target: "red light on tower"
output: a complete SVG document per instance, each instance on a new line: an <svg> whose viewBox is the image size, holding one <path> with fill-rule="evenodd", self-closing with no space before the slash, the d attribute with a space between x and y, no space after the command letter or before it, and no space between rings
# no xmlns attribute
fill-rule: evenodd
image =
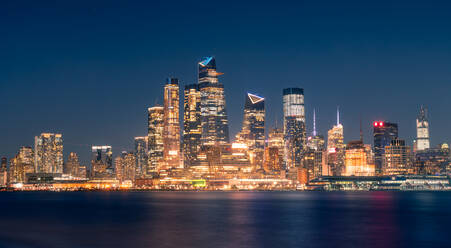
<svg viewBox="0 0 451 248"><path fill-rule="evenodd" d="M373 123L374 127L377 127L378 126L378 122L376 121Z"/></svg>
<svg viewBox="0 0 451 248"><path fill-rule="evenodd" d="M384 122L380 121L382 122L379 122L379 126L383 127L384 126Z"/></svg>

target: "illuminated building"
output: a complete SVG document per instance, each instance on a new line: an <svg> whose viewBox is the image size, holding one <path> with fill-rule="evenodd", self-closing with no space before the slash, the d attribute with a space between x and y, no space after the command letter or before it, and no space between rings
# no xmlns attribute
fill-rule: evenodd
<svg viewBox="0 0 451 248"><path fill-rule="evenodd" d="M224 88L223 84L218 81L218 76L223 74L216 71L215 57L207 57L198 63L198 74L199 78L198 80L201 97L201 124L202 136L201 134L202 145L206 145L225 144L229 142L229 133Z"/></svg>
<svg viewBox="0 0 451 248"><path fill-rule="evenodd" d="M376 175L382 175L383 171L384 163L384 159L385 147L390 145L392 140L398 137L398 125L395 123L386 122L382 121L374 121L373 124L374 149L374 157L375 161Z"/></svg>
<svg viewBox="0 0 451 248"><path fill-rule="evenodd" d="M314 109L313 116L313 127L312 136L308 137L307 140L307 147L310 149L317 151L324 150L325 148L325 141L323 136L318 134L316 130L316 112Z"/></svg>
<svg viewBox="0 0 451 248"><path fill-rule="evenodd" d="M164 150L163 142L164 120L164 108L160 106L156 106L154 107L148 108L148 164L146 172L146 176L150 176L154 174L159 170L162 165L163 159L163 148Z"/></svg>
<svg viewBox="0 0 451 248"><path fill-rule="evenodd" d="M133 183L134 179L135 181L136 171L136 158L134 153L130 152L122 152L121 156L116 157L114 161L115 162L116 174L116 178L119 182L130 181Z"/></svg>
<svg viewBox="0 0 451 248"><path fill-rule="evenodd" d="M76 153L72 152L71 152L68 157L67 161L65 165L65 173L68 174L69 174L74 177L79 177L79 168L80 166L78 156Z"/></svg>
<svg viewBox="0 0 451 248"><path fill-rule="evenodd" d="M165 164L170 168L176 168L180 167L181 163L180 148L180 134L179 111L179 86L177 78L168 78L167 82L164 88L164 130L163 134L164 156L163 156Z"/></svg>
<svg viewBox="0 0 451 248"><path fill-rule="evenodd" d="M184 97L184 121L183 140L183 144L184 158L185 164L190 166L198 160L198 155L200 151L201 147L201 111L200 106L201 100L199 88L199 84L191 84L185 86Z"/></svg>
<svg viewBox="0 0 451 248"><path fill-rule="evenodd" d="M344 167L345 145L342 139L344 139L343 126L340 122L338 108L337 111L337 124L332 127L328 132L327 153L327 165L328 163L327 173L323 172L328 175L341 176L344 172Z"/></svg>
<svg viewBox="0 0 451 248"><path fill-rule="evenodd" d="M415 152L415 168L417 174L430 175L434 175L445 174L449 171L450 163L451 163L449 146L446 144L441 144L439 146Z"/></svg>
<svg viewBox="0 0 451 248"><path fill-rule="evenodd" d="M325 150L325 141L323 136L318 134L316 130L316 113L314 109L313 116L313 127L312 136L307 138L307 148L303 158L303 167L307 169L308 176L309 180L317 178L323 175L323 171L325 166L326 158L327 154Z"/></svg>
<svg viewBox="0 0 451 248"><path fill-rule="evenodd" d="M6 186L8 183L8 174L7 159L6 157L2 157L1 159L0 166L0 186Z"/></svg>
<svg viewBox="0 0 451 248"><path fill-rule="evenodd" d="M114 169L113 171L112 148L111 146L92 146L91 170L91 177L96 178L109 178L113 177Z"/></svg>
<svg viewBox="0 0 451 248"><path fill-rule="evenodd" d="M31 147L21 147L19 151L14 158L10 160L10 182L15 183L24 183L26 180L26 175L30 173L34 173L35 171L34 165L33 162L33 151Z"/></svg>
<svg viewBox="0 0 451 248"><path fill-rule="evenodd" d="M265 171L270 172L279 171L283 168L284 148L284 139L283 130L275 128L269 132L267 144L265 151L264 167Z"/></svg>
<svg viewBox="0 0 451 248"><path fill-rule="evenodd" d="M261 166L263 161L263 156L265 144L265 99L262 97L249 93L248 93L245 98L244 115L243 119L243 123L241 132L237 136L237 141L241 143L245 143L249 149L251 156L252 163Z"/></svg>
<svg viewBox="0 0 451 248"><path fill-rule="evenodd" d="M383 175L401 175L412 174L412 169L410 155L410 147L405 145L405 141L397 138L394 138L390 143L390 145L385 147L385 152L384 157L385 155L383 170Z"/></svg>
<svg viewBox="0 0 451 248"><path fill-rule="evenodd" d="M146 171L148 161L147 154L147 141L148 137L135 137L134 140L134 152L136 159L136 174L135 172L136 177L140 178L144 176Z"/></svg>
<svg viewBox="0 0 451 248"><path fill-rule="evenodd" d="M35 144L34 155L35 171L38 173L63 173L63 145L62 134L43 133L39 136L35 136Z"/></svg>
<svg viewBox="0 0 451 248"><path fill-rule="evenodd" d="M305 113L304 106L304 91L300 88L287 88L283 90L283 100L284 122L284 139L285 143L284 156L284 160L286 169L300 166L301 164L302 153L304 152L306 141Z"/></svg>
<svg viewBox="0 0 451 248"><path fill-rule="evenodd" d="M422 106L421 106L419 115L416 121L417 132L416 147L415 151L421 151L430 148L429 133L429 122L428 122L426 109Z"/></svg>
<svg viewBox="0 0 451 248"><path fill-rule="evenodd" d="M345 167L344 176L375 176L375 168L374 164L370 164L368 158L368 150L370 150L370 147L363 144L362 140L355 141L351 141L346 145L345 156Z"/></svg>

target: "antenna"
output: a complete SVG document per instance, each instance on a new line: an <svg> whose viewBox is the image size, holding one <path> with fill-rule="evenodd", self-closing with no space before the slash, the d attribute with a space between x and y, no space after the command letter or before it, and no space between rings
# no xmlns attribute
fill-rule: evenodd
<svg viewBox="0 0 451 248"><path fill-rule="evenodd" d="M316 136L317 135L316 128L316 112L314 107L313 112L313 136Z"/></svg>
<svg viewBox="0 0 451 248"><path fill-rule="evenodd" d="M340 119L339 110L339 106L337 106L337 127L340 123Z"/></svg>
<svg viewBox="0 0 451 248"><path fill-rule="evenodd" d="M363 139L362 124L362 117L360 113L360 140L363 144Z"/></svg>

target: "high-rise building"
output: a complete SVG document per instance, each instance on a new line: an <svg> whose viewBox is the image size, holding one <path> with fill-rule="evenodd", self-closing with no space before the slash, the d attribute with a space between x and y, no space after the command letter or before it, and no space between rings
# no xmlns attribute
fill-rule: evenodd
<svg viewBox="0 0 451 248"><path fill-rule="evenodd" d="M34 157L35 171L39 173L63 173L63 143L62 134L43 133L39 136L35 136L35 144Z"/></svg>
<svg viewBox="0 0 451 248"><path fill-rule="evenodd" d="M384 161L385 161L383 169L383 175L404 175L413 173L410 152L410 147L406 145L404 140L396 138L394 138L389 145L385 147Z"/></svg>
<svg viewBox="0 0 451 248"><path fill-rule="evenodd" d="M10 160L10 182L19 183L24 183L26 180L26 175L29 173L34 173L35 171L34 165L33 162L34 158L33 153L33 149L30 147L23 147L25 146L21 147L19 151L14 158Z"/></svg>
<svg viewBox="0 0 451 248"><path fill-rule="evenodd" d="M151 176L160 170L163 162L163 153L164 147L163 143L164 121L164 108L161 106L156 106L148 108L148 163L146 173L147 176Z"/></svg>
<svg viewBox="0 0 451 248"><path fill-rule="evenodd" d="M118 179L121 183L125 181L129 181L134 182L136 174L136 158L135 153L131 152L122 152L121 156L119 156L114 159L116 170L116 179Z"/></svg>
<svg viewBox="0 0 451 248"><path fill-rule="evenodd" d="M80 163L79 162L78 156L76 153L72 152L69 155L65 165L65 173L69 174L74 177L80 177L79 172Z"/></svg>
<svg viewBox="0 0 451 248"><path fill-rule="evenodd" d="M286 169L301 166L302 153L304 152L306 144L306 131L305 120L304 97L304 90L300 88L287 88L283 90L283 102L284 124L284 139L285 143L284 156L285 165Z"/></svg>
<svg viewBox="0 0 451 248"><path fill-rule="evenodd" d="M369 162L367 149L370 150L370 146L365 146L362 140L358 140L354 141L350 141L346 146L345 155L345 167L344 176L375 176L375 168L374 164L370 164Z"/></svg>
<svg viewBox="0 0 451 248"><path fill-rule="evenodd" d="M383 172L384 162L385 147L390 145L392 140L398 137L398 125L395 123L386 122L382 121L374 121L373 124L374 149L374 154L376 174L380 176Z"/></svg>
<svg viewBox="0 0 451 248"><path fill-rule="evenodd" d="M424 150L430 148L429 133L429 123L427 117L427 111L422 105L420 108L420 112L418 116L416 122L417 132L416 149L414 150L419 151Z"/></svg>
<svg viewBox="0 0 451 248"><path fill-rule="evenodd" d="M441 144L436 147L418 151L415 154L415 171L417 174L428 175L444 175L450 172L451 163L450 150L448 144L444 143L446 144Z"/></svg>
<svg viewBox="0 0 451 248"><path fill-rule="evenodd" d="M136 171L135 173L136 177L140 178L144 176L146 171L148 161L147 152L148 154L147 147L147 143L148 137L146 136L144 137L135 137L134 140L134 152L136 159Z"/></svg>
<svg viewBox="0 0 451 248"><path fill-rule="evenodd" d="M237 140L239 143L243 143L247 145L251 158L251 163L256 164L259 166L262 166L265 143L265 98L249 93L245 97L244 114L243 119L243 123L241 132L237 136Z"/></svg>
<svg viewBox="0 0 451 248"><path fill-rule="evenodd" d="M112 155L112 147L110 146L92 146L91 170L91 177L96 178L112 178L114 174Z"/></svg>
<svg viewBox="0 0 451 248"><path fill-rule="evenodd" d="M179 84L177 78L168 78L168 79L164 88L164 130L163 134L164 156L164 161L168 168L176 168L180 167L181 156L180 155L180 134L179 111Z"/></svg>
<svg viewBox="0 0 451 248"><path fill-rule="evenodd" d="M283 167L284 151L284 139L283 130L275 128L269 132L267 144L265 150L264 169L268 172L280 171Z"/></svg>
<svg viewBox="0 0 451 248"><path fill-rule="evenodd" d="M305 169L307 169L308 176L309 180L311 180L323 175L323 172L325 165L326 160L325 141L323 136L318 134L316 128L316 112L314 109L313 114L313 127L312 136L307 137L307 148L303 158L303 165Z"/></svg>
<svg viewBox="0 0 451 248"><path fill-rule="evenodd" d="M198 63L198 77L199 89L201 97L201 124L202 136L201 134L202 145L217 145L229 143L229 132L225 98L224 89L224 85L218 81L218 76L223 74L216 71L215 57L207 57Z"/></svg>
<svg viewBox="0 0 451 248"><path fill-rule="evenodd" d="M2 157L1 159L0 166L0 186L3 187L7 185L8 183L8 174L7 159L6 157Z"/></svg>
<svg viewBox="0 0 451 248"><path fill-rule="evenodd" d="M344 139L343 126L340 122L339 114L339 110L337 108L337 124L332 127L328 132L327 153L327 172L322 172L328 175L340 176L340 175L344 174L344 170L345 148Z"/></svg>
<svg viewBox="0 0 451 248"><path fill-rule="evenodd" d="M308 137L307 140L307 147L310 149L317 151L321 151L325 149L325 141L324 136L318 134L316 128L316 112L314 109L313 116L313 127L312 136Z"/></svg>
<svg viewBox="0 0 451 248"><path fill-rule="evenodd" d="M184 159L185 165L191 166L198 160L198 156L201 149L201 110L200 106L201 102L201 97L199 89L199 84L191 84L185 86L184 97L184 120L183 141L183 145Z"/></svg>

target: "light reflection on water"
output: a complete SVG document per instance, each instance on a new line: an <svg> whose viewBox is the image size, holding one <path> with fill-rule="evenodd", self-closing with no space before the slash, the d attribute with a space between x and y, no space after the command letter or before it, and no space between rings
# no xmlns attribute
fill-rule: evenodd
<svg viewBox="0 0 451 248"><path fill-rule="evenodd" d="M40 192L5 192L0 195L0 247L387 247L447 247L450 241L448 225L451 221L451 192L226 192L74 192L62 193Z"/></svg>

